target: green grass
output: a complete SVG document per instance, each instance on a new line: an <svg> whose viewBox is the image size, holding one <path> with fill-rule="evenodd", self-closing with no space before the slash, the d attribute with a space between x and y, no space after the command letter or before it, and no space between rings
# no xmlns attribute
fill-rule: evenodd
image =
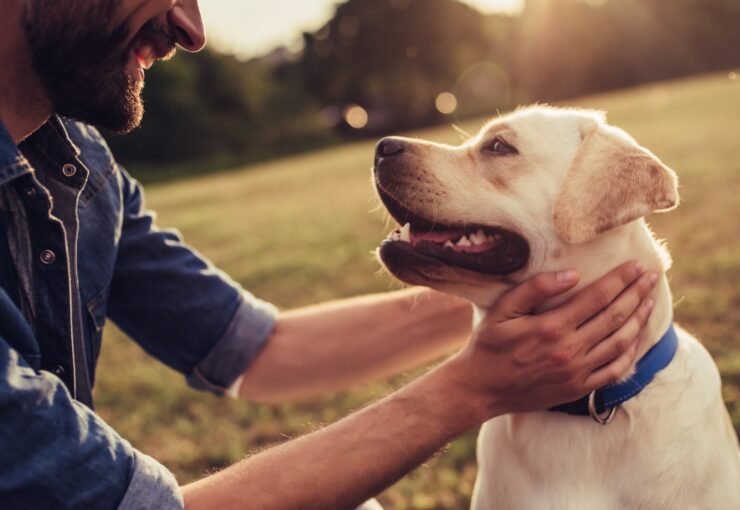
<svg viewBox="0 0 740 510"><path fill-rule="evenodd" d="M234 171L155 186L148 190L149 205L159 212L159 225L179 227L188 241L254 293L286 309L327 299L398 288L398 284L378 273L378 266L370 253L388 230L372 196L369 178L374 143L364 142L261 164ZM612 123L628 130L680 174L682 203L678 211L650 218L658 235L667 240L675 259L671 277L678 321L702 339L714 356L723 373L725 397L736 427L740 428L740 164L740 82L723 74L648 86L574 101L569 104L606 110ZM409 380L408 376L307 404L269 407L218 399L186 389L181 377L148 358L142 351L109 325L105 340L96 391L99 413L137 447L161 460L185 483L240 459L249 453L329 423ZM389 509L466 509L475 474L474 432L469 433L380 497ZM460 138L450 126L414 133L433 140L456 143ZM464 122L463 128L474 133L483 122Z"/></svg>

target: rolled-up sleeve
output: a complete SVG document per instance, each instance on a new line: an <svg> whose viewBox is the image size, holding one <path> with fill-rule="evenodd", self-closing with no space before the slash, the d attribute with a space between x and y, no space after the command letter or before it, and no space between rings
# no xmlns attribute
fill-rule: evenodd
<svg viewBox="0 0 740 510"><path fill-rule="evenodd" d="M145 209L143 191L139 184L122 169L120 173L124 214L107 315L124 331L152 355L167 365L185 375L189 384L195 388L223 394L249 366L271 335L277 316L276 308L250 294L193 249L185 244L177 231L156 228L154 214Z"/></svg>
<svg viewBox="0 0 740 510"><path fill-rule="evenodd" d="M0 337L0 476L0 507L10 510L43 509L66 510L87 508L101 510L156 508L166 510L179 510L183 508L181 492L173 475L156 461L136 450L88 408L72 399L63 383L51 374L34 370Z"/></svg>
<svg viewBox="0 0 740 510"><path fill-rule="evenodd" d="M224 393L243 373L262 348L273 329L277 311L273 306L249 296L244 296L223 336L204 359L198 364L188 376L188 383L194 388L208 390L220 395Z"/></svg>
<svg viewBox="0 0 740 510"><path fill-rule="evenodd" d="M147 509L180 510L185 507L180 489L173 475L154 459L140 452L135 451L131 479L124 497L117 510L136 510Z"/></svg>

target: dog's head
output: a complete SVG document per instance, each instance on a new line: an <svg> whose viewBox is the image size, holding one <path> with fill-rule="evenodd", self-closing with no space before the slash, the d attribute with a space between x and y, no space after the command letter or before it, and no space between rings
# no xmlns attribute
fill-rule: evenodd
<svg viewBox="0 0 740 510"><path fill-rule="evenodd" d="M391 273L406 283L425 285L470 298L480 304L491 304L504 290L534 274L572 261L565 255L570 250L596 243L609 232L639 219L653 211L670 209L678 203L676 174L623 131L608 125L599 112L531 106L490 122L476 136L458 147L398 137L382 139L377 146L373 179L379 196L393 218L402 225L382 243L378 255Z"/></svg>

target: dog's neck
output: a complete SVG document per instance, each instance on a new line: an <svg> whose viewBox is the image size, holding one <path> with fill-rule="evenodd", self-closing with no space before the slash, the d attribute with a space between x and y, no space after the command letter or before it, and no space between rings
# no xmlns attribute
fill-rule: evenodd
<svg viewBox="0 0 740 510"><path fill-rule="evenodd" d="M599 236L596 240L578 245L561 246L549 253L538 254L537 272L555 271L567 268L576 268L580 273L580 280L577 287L565 294L544 302L537 312L544 312L564 302L577 291L602 277L606 271L632 259L640 260L649 271L656 272L660 277L650 296L656 303L648 323L641 332L636 360L642 358L652 346L656 344L667 330L672 320L672 299L666 275L670 265L670 259L665 248L658 243L643 220L639 220ZM477 306L476 316L480 318L485 312L485 308ZM625 376L632 373L633 366Z"/></svg>
<svg viewBox="0 0 740 510"><path fill-rule="evenodd" d="M671 264L667 250L656 240L644 220L638 220L601 235L593 241L579 245L571 245L565 248L559 267L574 267L580 271L581 279L578 286L570 294L602 277L605 271L633 259L639 260L647 270L658 274L659 278L655 287L649 295L655 302L655 306L648 322L641 332L637 355L639 360L652 346L656 344L667 330L672 320L672 299L666 274ZM558 303L554 301L545 305L549 307Z"/></svg>

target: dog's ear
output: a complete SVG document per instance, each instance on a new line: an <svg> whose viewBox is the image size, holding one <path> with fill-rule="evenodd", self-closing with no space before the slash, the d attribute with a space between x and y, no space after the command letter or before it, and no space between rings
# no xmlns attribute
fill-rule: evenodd
<svg viewBox="0 0 740 510"><path fill-rule="evenodd" d="M625 132L599 122L592 122L582 133L582 144L564 180L553 209L553 217L555 228L560 237L570 243L580 243L588 241L602 233L647 215L652 212L670 210L678 205L678 180L675 173L650 152L640 146Z"/></svg>

